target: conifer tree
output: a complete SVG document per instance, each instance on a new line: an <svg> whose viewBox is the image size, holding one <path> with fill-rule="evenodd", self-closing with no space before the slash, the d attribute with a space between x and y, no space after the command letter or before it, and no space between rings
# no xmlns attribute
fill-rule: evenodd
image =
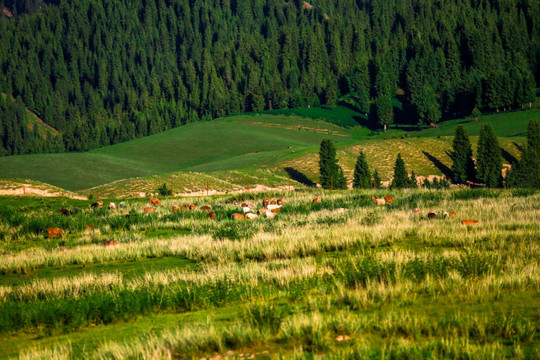
<svg viewBox="0 0 540 360"><path fill-rule="evenodd" d="M488 124L482 127L480 131L480 136L478 144L477 159L477 171L479 180L483 182L488 187L500 187L502 184L502 159L501 150L494 132L491 126Z"/></svg>
<svg viewBox="0 0 540 360"><path fill-rule="evenodd" d="M319 155L320 185L325 189L345 189L346 187L346 182L342 168L338 165L336 154L336 150L331 140L327 139L323 139L321 143Z"/></svg>
<svg viewBox="0 0 540 360"><path fill-rule="evenodd" d="M409 178L405 166L405 164L399 152L395 162L394 171L394 176L392 181L390 187L400 189L409 187Z"/></svg>
<svg viewBox="0 0 540 360"><path fill-rule="evenodd" d="M452 166L452 170L455 182L460 183L464 183L468 180L473 182L475 179L475 166L472 157L473 154L471 145L467 134L463 126L459 125L456 129L453 141L453 152L451 156L453 162Z"/></svg>
<svg viewBox="0 0 540 360"><path fill-rule="evenodd" d="M357 159L354 172L353 188L358 189L366 189L374 187L372 183L371 173L368 166L365 155L361 150Z"/></svg>
<svg viewBox="0 0 540 360"><path fill-rule="evenodd" d="M521 159L516 163L512 165L512 169L508 176L507 175L509 185L515 187L540 188L540 129L537 120L531 120L528 125L528 137L527 145L521 154Z"/></svg>
<svg viewBox="0 0 540 360"><path fill-rule="evenodd" d="M414 188L418 188L418 183L414 171L412 171L410 176L409 179L409 186L407 187Z"/></svg>
<svg viewBox="0 0 540 360"><path fill-rule="evenodd" d="M375 170L373 174L373 177L374 187L378 189L382 188L382 181L378 172L378 170Z"/></svg>

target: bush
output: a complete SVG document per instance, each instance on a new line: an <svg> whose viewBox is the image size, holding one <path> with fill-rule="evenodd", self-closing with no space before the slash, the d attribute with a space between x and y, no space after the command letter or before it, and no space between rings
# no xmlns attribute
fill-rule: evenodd
<svg viewBox="0 0 540 360"><path fill-rule="evenodd" d="M159 189L158 187L158 191L161 196L170 196L172 195L172 191L171 190L167 185L165 182Z"/></svg>

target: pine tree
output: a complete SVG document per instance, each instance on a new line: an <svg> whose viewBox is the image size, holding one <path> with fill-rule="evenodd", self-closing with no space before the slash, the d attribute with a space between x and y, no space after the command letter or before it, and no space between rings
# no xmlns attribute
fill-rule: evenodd
<svg viewBox="0 0 540 360"><path fill-rule="evenodd" d="M407 187L414 188L418 188L418 183L414 171L412 171L410 176L409 179L409 186Z"/></svg>
<svg viewBox="0 0 540 360"><path fill-rule="evenodd" d="M382 181L379 175L378 170L375 170L373 174L373 177L374 187L378 189L382 188Z"/></svg>
<svg viewBox="0 0 540 360"><path fill-rule="evenodd" d="M390 187L400 189L409 187L409 178L405 166L405 164L399 152L395 162L394 171L394 176L392 181Z"/></svg>
<svg viewBox="0 0 540 360"><path fill-rule="evenodd" d="M451 156L453 163L451 168L453 173L454 181L458 183L464 183L468 180L473 182L475 179L475 166L472 157L473 154L471 145L467 134L463 126L459 125L456 129L453 141L453 152Z"/></svg>
<svg viewBox="0 0 540 360"><path fill-rule="evenodd" d="M357 159L354 171L353 188L358 189L367 189L373 187L371 175L366 159L365 154L361 151Z"/></svg>
<svg viewBox="0 0 540 360"><path fill-rule="evenodd" d="M345 189L347 185L342 168L338 165L336 154L336 150L331 140L327 139L323 139L321 143L319 155L320 185L325 189L331 189L331 185L333 189Z"/></svg>
<svg viewBox="0 0 540 360"><path fill-rule="evenodd" d="M528 137L527 145L521 154L521 158L518 163L513 164L512 169L508 176L507 175L508 183L513 187L540 188L540 129L537 120L531 120L528 125Z"/></svg>
<svg viewBox="0 0 540 360"><path fill-rule="evenodd" d="M482 127L480 131L480 136L478 144L477 165L478 178L489 188L502 186L502 159L501 150L494 132L491 126L488 124Z"/></svg>

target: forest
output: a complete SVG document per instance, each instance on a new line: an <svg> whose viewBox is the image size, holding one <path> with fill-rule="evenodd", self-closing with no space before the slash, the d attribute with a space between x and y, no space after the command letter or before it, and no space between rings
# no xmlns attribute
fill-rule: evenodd
<svg viewBox="0 0 540 360"><path fill-rule="evenodd" d="M84 151L153 134L188 123L236 113L308 106L344 104L366 114L377 128L398 120L422 125L456 117L519 107L535 100L536 88L540 81L540 26L540 3L533 0L456 0L436 1L414 0L314 0L310 1L238 0L205 1L201 0L84 0L78 1L0 0L0 140L0 155L64 151ZM60 132L52 139L30 130L27 108ZM402 106L394 107L397 98Z"/></svg>

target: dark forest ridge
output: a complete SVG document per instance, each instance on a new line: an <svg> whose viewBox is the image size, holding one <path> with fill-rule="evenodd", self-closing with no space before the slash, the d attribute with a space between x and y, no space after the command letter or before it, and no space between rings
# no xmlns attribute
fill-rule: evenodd
<svg viewBox="0 0 540 360"><path fill-rule="evenodd" d="M504 1L452 0L434 3L417 0L397 0L353 1L313 0L306 6L302 0L276 2L271 0L210 2L181 0L113 1L108 0L56 1L2 0L0 6L10 8L13 16L0 15L0 91L12 96L13 100L0 99L0 155L65 151L84 151L154 134L189 123L235 113L323 105L334 106L339 100L367 116L373 127L379 128L393 121L428 124L453 117L518 107L534 100L535 88L539 82L540 32L536 19L540 18L540 4L536 1ZM25 107L36 113L47 123L61 132L52 142L26 130ZM396 100L400 101L401 109L394 107Z"/></svg>

